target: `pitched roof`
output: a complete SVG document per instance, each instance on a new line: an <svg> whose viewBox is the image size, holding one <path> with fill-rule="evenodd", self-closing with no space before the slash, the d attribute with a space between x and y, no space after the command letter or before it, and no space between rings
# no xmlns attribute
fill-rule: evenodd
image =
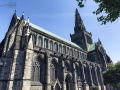
<svg viewBox="0 0 120 90"><path fill-rule="evenodd" d="M45 33L51 36L61 40L76 47L83 50L81 47L74 43L70 41L59 36L51 32L40 27L30 22L29 21L29 25L37 30ZM20 19L20 17L18 17L16 18ZM26 23L27 23L26 19L25 22Z"/></svg>
<svg viewBox="0 0 120 90"><path fill-rule="evenodd" d="M99 42L96 42L92 44L89 46L89 51L91 51L95 50L95 48L98 43Z"/></svg>

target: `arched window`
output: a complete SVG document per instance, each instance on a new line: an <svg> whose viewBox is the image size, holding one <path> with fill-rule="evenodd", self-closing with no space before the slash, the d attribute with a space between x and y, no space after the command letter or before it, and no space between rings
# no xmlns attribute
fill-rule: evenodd
<svg viewBox="0 0 120 90"><path fill-rule="evenodd" d="M66 80L66 90L74 90L73 87L73 85L72 80L70 75L67 75L66 78L65 82Z"/></svg>
<svg viewBox="0 0 120 90"><path fill-rule="evenodd" d="M76 72L77 74L77 79L80 75L79 64L77 63L75 63Z"/></svg>
<svg viewBox="0 0 120 90"><path fill-rule="evenodd" d="M81 58L81 51L79 54L79 58Z"/></svg>
<svg viewBox="0 0 120 90"><path fill-rule="evenodd" d="M84 59L84 54L82 52L81 57L81 59Z"/></svg>
<svg viewBox="0 0 120 90"><path fill-rule="evenodd" d="M95 67L92 66L91 69L92 76L93 84L97 83L96 82L96 79L94 78L95 76L96 71L95 73Z"/></svg>
<svg viewBox="0 0 120 90"><path fill-rule="evenodd" d="M54 45L54 51L58 51L58 46L56 42Z"/></svg>
<svg viewBox="0 0 120 90"><path fill-rule="evenodd" d="M65 61L65 67L67 71L71 71L71 65L69 61L67 61L69 60Z"/></svg>
<svg viewBox="0 0 120 90"><path fill-rule="evenodd" d="M48 40L46 38L44 41L44 48L48 48Z"/></svg>
<svg viewBox="0 0 120 90"><path fill-rule="evenodd" d="M70 51L69 53L69 47L67 47L67 53L69 56Z"/></svg>
<svg viewBox="0 0 120 90"><path fill-rule="evenodd" d="M86 57L88 56L84 55L84 59L88 58Z"/></svg>
<svg viewBox="0 0 120 90"><path fill-rule="evenodd" d="M79 59L79 52L77 50L77 56Z"/></svg>
<svg viewBox="0 0 120 90"><path fill-rule="evenodd" d="M51 80L54 81L57 77L57 71L54 66L55 65L51 65Z"/></svg>
<svg viewBox="0 0 120 90"><path fill-rule="evenodd" d="M50 41L50 50L53 50L53 43L54 42Z"/></svg>
<svg viewBox="0 0 120 90"><path fill-rule="evenodd" d="M71 55L71 48L69 51L69 55Z"/></svg>
<svg viewBox="0 0 120 90"><path fill-rule="evenodd" d="M38 46L42 47L42 38L40 37L38 37Z"/></svg>
<svg viewBox="0 0 120 90"><path fill-rule="evenodd" d="M63 53L66 54L66 48L67 47L63 46Z"/></svg>
<svg viewBox="0 0 120 90"><path fill-rule="evenodd" d="M32 81L38 81L39 83L40 79L40 63L37 61L36 61L33 63L32 72L33 70L32 75Z"/></svg>
<svg viewBox="0 0 120 90"><path fill-rule="evenodd" d="M62 47L63 46L59 45L59 52L62 53Z"/></svg>
<svg viewBox="0 0 120 90"><path fill-rule="evenodd" d="M73 54L73 50L71 48L70 50L70 56L74 55Z"/></svg>
<svg viewBox="0 0 120 90"><path fill-rule="evenodd" d="M76 58L77 54L76 56L76 51L74 49L74 55Z"/></svg>
<svg viewBox="0 0 120 90"><path fill-rule="evenodd" d="M83 52L83 59L85 59L85 56Z"/></svg>

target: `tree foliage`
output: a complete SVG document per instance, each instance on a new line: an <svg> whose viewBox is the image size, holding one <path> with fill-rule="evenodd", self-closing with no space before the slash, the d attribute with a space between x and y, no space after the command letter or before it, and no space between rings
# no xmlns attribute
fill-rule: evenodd
<svg viewBox="0 0 120 90"><path fill-rule="evenodd" d="M115 63L117 64L108 64L107 70L103 72L103 76L105 84L110 84L116 87L116 86L120 86L120 62Z"/></svg>
<svg viewBox="0 0 120 90"><path fill-rule="evenodd" d="M92 90L99 90L98 87L99 86L92 86Z"/></svg>
<svg viewBox="0 0 120 90"><path fill-rule="evenodd" d="M106 22L111 22L111 23L118 19L120 16L120 0L93 0L94 2L98 4L98 6L97 10L92 13L97 15L102 13L103 12L107 13L106 14L106 16L101 15L101 16L97 18L99 22L103 22L100 24L104 24L105 26ZM84 7L85 3L87 0L77 0L78 2L78 6L82 8Z"/></svg>

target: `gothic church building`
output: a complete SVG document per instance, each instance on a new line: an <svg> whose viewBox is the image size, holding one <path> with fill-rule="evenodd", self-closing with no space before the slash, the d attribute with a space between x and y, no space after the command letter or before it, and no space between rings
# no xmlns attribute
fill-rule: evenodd
<svg viewBox="0 0 120 90"><path fill-rule="evenodd" d="M92 37L91 33L87 32L79 13L77 9L76 8L75 17L75 21L74 34L70 34L71 40L71 42L48 31L40 27L33 24L27 20L24 19L24 15L23 15L19 18L16 14L16 12L14 13L10 23L10 25L6 34L5 37L0 44L0 90L93 90L90 88L94 85L99 87L99 90L106 90L106 88L104 84L102 75L102 71L106 70L107 64L111 62L111 58L107 55L105 50L100 40L98 38L98 42L93 43Z"/></svg>

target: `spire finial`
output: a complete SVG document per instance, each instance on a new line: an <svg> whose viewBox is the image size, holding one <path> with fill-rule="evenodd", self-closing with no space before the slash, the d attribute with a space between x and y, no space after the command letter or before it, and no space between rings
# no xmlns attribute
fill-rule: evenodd
<svg viewBox="0 0 120 90"><path fill-rule="evenodd" d="M79 14L77 7L76 9L76 14Z"/></svg>
<svg viewBox="0 0 120 90"><path fill-rule="evenodd" d="M77 11L78 11L77 7L76 10Z"/></svg>
<svg viewBox="0 0 120 90"><path fill-rule="evenodd" d="M16 16L16 10L15 10L13 15Z"/></svg>
<svg viewBox="0 0 120 90"><path fill-rule="evenodd" d="M99 38L98 36L98 40L101 40Z"/></svg>
<svg viewBox="0 0 120 90"><path fill-rule="evenodd" d="M24 17L24 12L22 14Z"/></svg>
<svg viewBox="0 0 120 90"><path fill-rule="evenodd" d="M15 12L16 14L16 9Z"/></svg>
<svg viewBox="0 0 120 90"><path fill-rule="evenodd" d="M29 36L30 32L29 27L29 18L28 16L27 25L28 23L27 33L25 35Z"/></svg>
<svg viewBox="0 0 120 90"><path fill-rule="evenodd" d="M29 22L29 16L28 18L28 24Z"/></svg>

